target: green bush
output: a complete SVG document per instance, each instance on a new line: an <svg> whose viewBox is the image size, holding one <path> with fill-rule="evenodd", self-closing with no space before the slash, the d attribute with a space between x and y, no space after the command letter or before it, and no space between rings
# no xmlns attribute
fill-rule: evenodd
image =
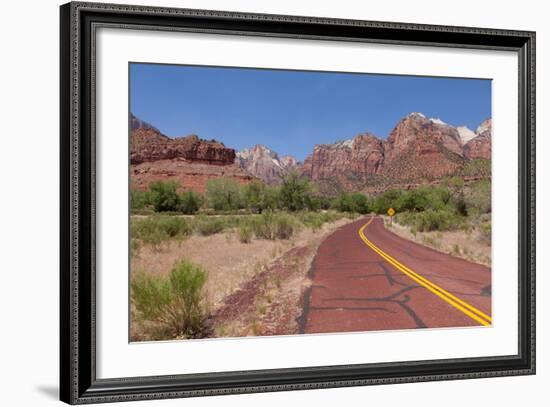
<svg viewBox="0 0 550 407"><path fill-rule="evenodd" d="M254 233L257 238L262 239L274 240L275 239L288 239L294 235L299 229L299 222L294 216L284 213L280 213L264 212L262 215L256 218L251 221L251 226Z"/></svg>
<svg viewBox="0 0 550 407"><path fill-rule="evenodd" d="M224 230L228 227L228 225L225 219L221 217L211 217L199 216L195 221L195 229L199 234L203 236L207 236L222 232Z"/></svg>
<svg viewBox="0 0 550 407"><path fill-rule="evenodd" d="M465 201L468 208L471 213L475 215L479 215L486 214L491 212L491 182L488 180L483 180L474 183L470 185L465 194Z"/></svg>
<svg viewBox="0 0 550 407"><path fill-rule="evenodd" d="M157 226L163 234L169 238L181 237L185 237L189 236L192 232L192 227L186 219L180 217L172 216L164 216L152 219L157 219Z"/></svg>
<svg viewBox="0 0 550 407"><path fill-rule="evenodd" d="M156 215L141 219L139 218L131 220L131 235L132 239L139 239L145 243L157 246L164 241L173 238L183 239L191 235L193 229L191 225L187 220L180 217L172 216L164 216Z"/></svg>
<svg viewBox="0 0 550 407"><path fill-rule="evenodd" d="M309 227L315 231L319 230L326 221L322 213L314 212L309 212L301 212L297 215L300 222L307 227Z"/></svg>
<svg viewBox="0 0 550 407"><path fill-rule="evenodd" d="M334 199L332 205L333 208L341 212L352 212L364 214L369 213L371 209L370 203L367 197L363 194L358 192L350 193L344 192Z"/></svg>
<svg viewBox="0 0 550 407"><path fill-rule="evenodd" d="M165 182L161 181L156 181L151 183L149 187L152 203L156 212L173 211L177 211L180 203L180 198L177 192L179 185L176 181L169 181Z"/></svg>
<svg viewBox="0 0 550 407"><path fill-rule="evenodd" d="M205 328L206 308L204 288L207 278L207 273L199 266L183 259L174 265L168 277L151 275L143 272L135 275L131 282L132 296L132 301L138 314L141 319L157 322L168 327L172 332L174 336L182 335L188 338L199 337L203 334Z"/></svg>
<svg viewBox="0 0 550 407"><path fill-rule="evenodd" d="M278 214L274 219L274 237L277 239L281 239L285 240L289 239L296 233L299 228L298 223L295 218L287 214Z"/></svg>
<svg viewBox="0 0 550 407"><path fill-rule="evenodd" d="M245 205L250 211L258 213L262 213L266 208L267 201L266 186L263 182L255 180L248 184L244 187L243 196Z"/></svg>
<svg viewBox="0 0 550 407"><path fill-rule="evenodd" d="M464 218L448 210L435 210L429 209L422 212L406 212L398 213L396 220L400 223L411 226L414 231L418 232L440 230L454 230L463 227L464 223Z"/></svg>
<svg viewBox="0 0 550 407"><path fill-rule="evenodd" d="M240 209L242 205L241 188L237 182L231 179L225 178L216 178L207 181L207 199L208 203L213 209L227 211Z"/></svg>
<svg viewBox="0 0 550 407"><path fill-rule="evenodd" d="M304 177L302 177L295 171L291 171L283 177L282 184L279 191L279 205L282 209L286 209L290 211L296 211L306 209L315 210L315 201L313 198L313 187L309 180Z"/></svg>
<svg viewBox="0 0 550 407"><path fill-rule="evenodd" d="M185 214L193 214L197 212L201 207L203 202L203 198L198 194L192 191L186 191L179 195L179 201L178 205L177 210Z"/></svg>
<svg viewBox="0 0 550 407"><path fill-rule="evenodd" d="M143 191L136 189L132 189L130 192L130 205L132 210L141 210L146 208L147 206L152 205L152 200L150 191Z"/></svg>
<svg viewBox="0 0 550 407"><path fill-rule="evenodd" d="M251 226L256 237L256 238L263 239L274 240L274 231L273 222L274 214L271 212L264 212L262 215L256 218L251 220Z"/></svg>
<svg viewBox="0 0 550 407"><path fill-rule="evenodd" d="M382 194L377 196L372 202L371 207L372 211L378 214L385 214L390 207L396 208L400 199L404 192L403 190L399 189L389 189Z"/></svg>

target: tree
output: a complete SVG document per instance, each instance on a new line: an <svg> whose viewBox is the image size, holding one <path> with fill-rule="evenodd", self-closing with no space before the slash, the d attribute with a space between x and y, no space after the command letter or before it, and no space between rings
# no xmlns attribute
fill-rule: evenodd
<svg viewBox="0 0 550 407"><path fill-rule="evenodd" d="M306 178L302 177L295 171L291 171L283 177L282 185L279 194L280 203L282 207L290 211L295 211L307 208L312 209L313 204L312 197L312 187L310 183Z"/></svg>
<svg viewBox="0 0 550 407"><path fill-rule="evenodd" d="M364 194L357 192L352 193L344 192L334 199L333 203L333 207L337 210L343 212L354 212L364 214L368 213L370 211L370 207L368 198Z"/></svg>
<svg viewBox="0 0 550 407"><path fill-rule="evenodd" d="M387 210L391 207L397 208L399 200L404 192L400 189L389 189L382 194L378 196L373 200L372 205L372 210L379 214L385 214Z"/></svg>
<svg viewBox="0 0 550 407"><path fill-rule="evenodd" d="M216 210L235 210L241 208L241 190L236 181L226 178L216 178L207 181L207 199L210 206Z"/></svg>
<svg viewBox="0 0 550 407"><path fill-rule="evenodd" d="M202 196L192 191L184 191L179 197L178 211L182 212L185 214L193 214L197 212L200 208L202 206L203 200Z"/></svg>
<svg viewBox="0 0 550 407"><path fill-rule="evenodd" d="M264 183L260 181L255 180L245 186L244 191L244 201L248 209L254 212L261 213L266 207L266 187Z"/></svg>

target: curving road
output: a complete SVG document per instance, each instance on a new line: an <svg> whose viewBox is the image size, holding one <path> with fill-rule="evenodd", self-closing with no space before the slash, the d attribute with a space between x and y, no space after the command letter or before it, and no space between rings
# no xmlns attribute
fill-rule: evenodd
<svg viewBox="0 0 550 407"><path fill-rule="evenodd" d="M402 238L387 230L381 218L367 217L338 229L321 244L310 269L311 287L306 294L300 330L304 333L318 333L441 327L491 326L491 271L488 267L456 258Z"/></svg>

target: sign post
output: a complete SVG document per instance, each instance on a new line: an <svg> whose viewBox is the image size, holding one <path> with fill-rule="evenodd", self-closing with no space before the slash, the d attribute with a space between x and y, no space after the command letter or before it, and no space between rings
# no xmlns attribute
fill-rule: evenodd
<svg viewBox="0 0 550 407"><path fill-rule="evenodd" d="M387 213L390 217L390 226L394 225L393 224L393 216L395 215L395 211L391 206L387 211Z"/></svg>

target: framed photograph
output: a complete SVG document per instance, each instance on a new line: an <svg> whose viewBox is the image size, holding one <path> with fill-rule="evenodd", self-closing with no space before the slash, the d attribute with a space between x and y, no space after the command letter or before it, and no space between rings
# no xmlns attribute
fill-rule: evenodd
<svg viewBox="0 0 550 407"><path fill-rule="evenodd" d="M457 379L535 374L535 36L533 32L135 6L75 2L61 6L61 174L61 310L61 400L75 404Z"/></svg>

